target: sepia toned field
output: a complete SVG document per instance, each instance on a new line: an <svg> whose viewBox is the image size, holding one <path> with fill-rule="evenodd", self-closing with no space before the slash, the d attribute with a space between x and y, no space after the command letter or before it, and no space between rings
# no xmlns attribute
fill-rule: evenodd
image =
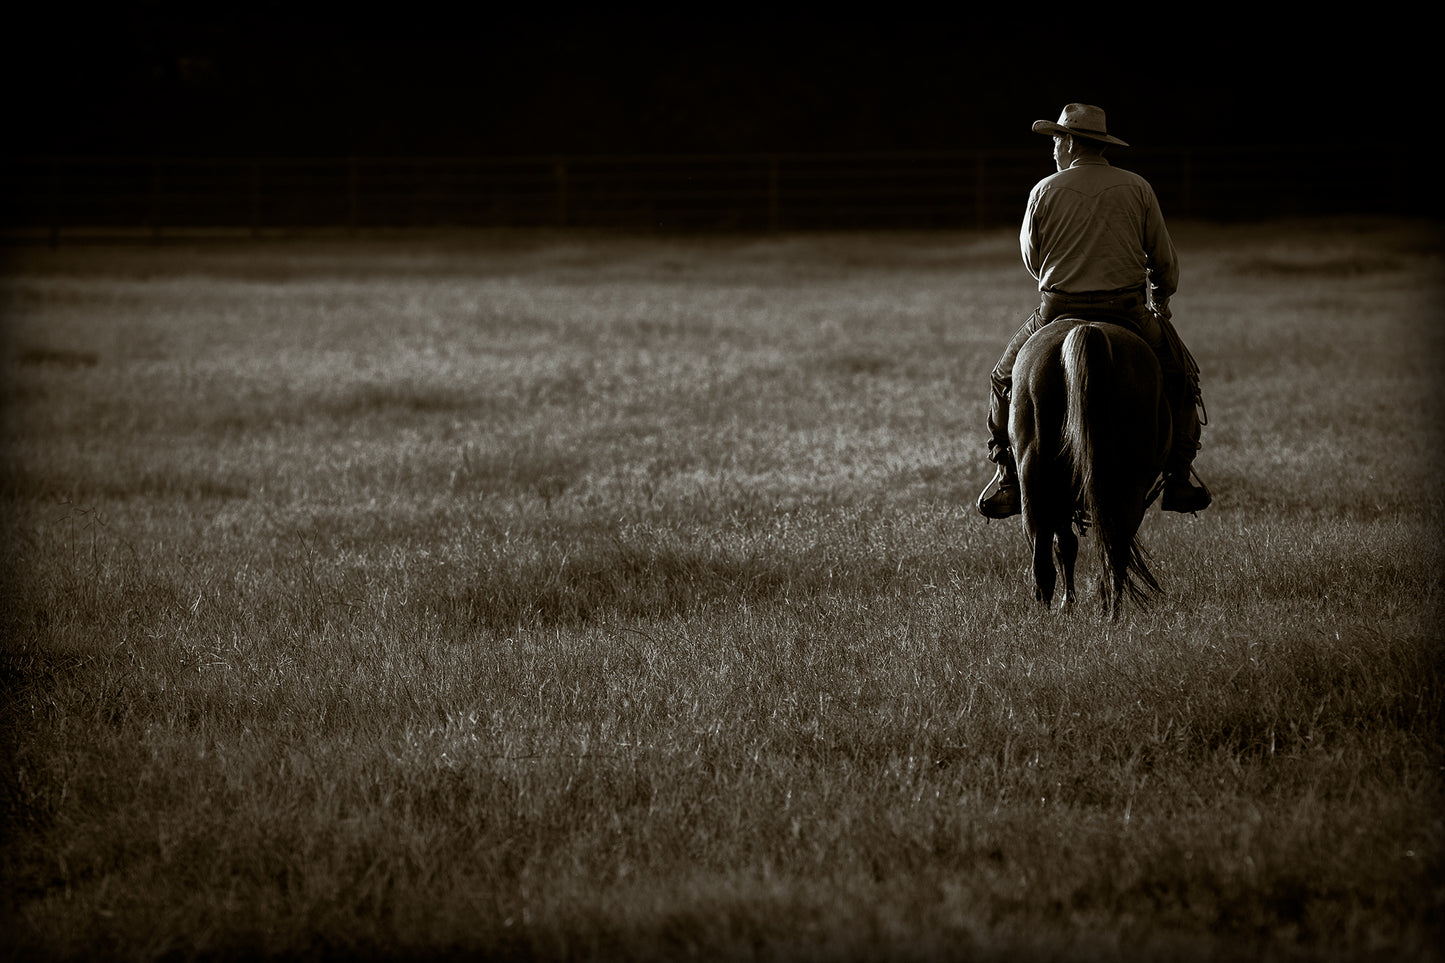
<svg viewBox="0 0 1445 963"><path fill-rule="evenodd" d="M667 238L512 233L12 248L3 260L3 682L4 952L15 959L383 958L879 960L1439 960L1442 931L1442 569L1440 235L1428 224L1366 220L1175 227L1185 275L1174 318L1202 367L1209 421L1197 467L1216 503L1197 518L1150 512L1141 534L1164 594L1109 624L1090 593L1068 616L1036 605L1021 527L978 518L988 368L1032 303L1012 232ZM1080 576L1097 571L1085 539Z"/></svg>

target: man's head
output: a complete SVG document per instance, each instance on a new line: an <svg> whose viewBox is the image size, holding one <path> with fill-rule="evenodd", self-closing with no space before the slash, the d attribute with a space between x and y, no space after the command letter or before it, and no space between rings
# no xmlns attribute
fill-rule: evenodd
<svg viewBox="0 0 1445 963"><path fill-rule="evenodd" d="M1098 157L1104 155L1108 145L1102 142L1078 135L1070 134L1054 134L1053 155L1058 171L1065 170L1078 160L1089 157Z"/></svg>

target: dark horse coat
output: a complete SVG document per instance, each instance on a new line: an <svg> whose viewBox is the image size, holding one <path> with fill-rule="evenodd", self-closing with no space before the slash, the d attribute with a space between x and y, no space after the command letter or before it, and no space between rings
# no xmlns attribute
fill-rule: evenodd
<svg viewBox="0 0 1445 963"><path fill-rule="evenodd" d="M1055 552L1064 576L1064 606L1075 599L1073 577L1079 542L1073 525L1092 527L1101 566L1100 588L1107 610L1116 618L1124 592L1141 604L1159 587L1145 562L1136 536L1170 445L1171 424L1158 361L1147 343L1124 327L1109 323L1061 318L1038 330L1023 347L1014 365L1008 432L1019 472L1024 528L1032 546L1036 597L1047 605L1052 601L1058 573L1051 555Z"/></svg>

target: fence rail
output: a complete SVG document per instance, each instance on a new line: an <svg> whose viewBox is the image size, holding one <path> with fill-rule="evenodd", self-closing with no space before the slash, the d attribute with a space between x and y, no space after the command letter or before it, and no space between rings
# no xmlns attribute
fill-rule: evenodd
<svg viewBox="0 0 1445 963"><path fill-rule="evenodd" d="M72 236L98 232L139 231L160 239L166 232L217 229L263 232L315 228L453 227L565 227L682 230L782 230L877 227L938 228L983 227L1016 222L1031 184L1051 171L1045 150L825 154L432 158L14 158L0 161L0 229L10 236ZM1405 208L1403 150L1322 159L1313 149L1290 147L1140 148L1121 153L1118 162L1152 180L1167 216L1230 220L1317 214L1438 214Z"/></svg>

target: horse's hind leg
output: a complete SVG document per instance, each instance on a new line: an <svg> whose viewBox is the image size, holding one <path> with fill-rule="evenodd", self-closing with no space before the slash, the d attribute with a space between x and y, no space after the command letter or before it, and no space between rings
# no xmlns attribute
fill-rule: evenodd
<svg viewBox="0 0 1445 963"><path fill-rule="evenodd" d="M1017 454L1021 494L1021 505L1025 531L1033 550L1033 568L1036 600L1048 607L1052 601L1057 579L1053 558L1053 544L1056 527L1049 515L1046 503L1039 498L1039 493L1045 490L1043 486L1046 479L1036 453L1026 447Z"/></svg>
<svg viewBox="0 0 1445 963"><path fill-rule="evenodd" d="M1058 566L1063 572L1064 588L1061 606L1066 609L1071 607L1076 597L1074 582L1074 574L1079 544L1070 522L1066 521L1056 532L1057 543L1056 556Z"/></svg>
<svg viewBox="0 0 1445 963"><path fill-rule="evenodd" d="M1033 547L1033 567L1035 583L1035 598L1047 607L1051 604L1056 584L1057 576L1052 556L1053 534L1047 530L1036 530L1031 525L1029 533Z"/></svg>

